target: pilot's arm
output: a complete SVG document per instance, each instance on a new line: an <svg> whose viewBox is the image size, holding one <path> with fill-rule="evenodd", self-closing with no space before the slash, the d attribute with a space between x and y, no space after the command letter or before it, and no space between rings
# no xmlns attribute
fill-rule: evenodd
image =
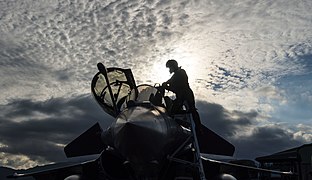
<svg viewBox="0 0 312 180"><path fill-rule="evenodd" d="M169 80L163 83L162 82L162 87L167 90L172 91L173 90L171 85L171 81L170 80L172 79L169 79Z"/></svg>

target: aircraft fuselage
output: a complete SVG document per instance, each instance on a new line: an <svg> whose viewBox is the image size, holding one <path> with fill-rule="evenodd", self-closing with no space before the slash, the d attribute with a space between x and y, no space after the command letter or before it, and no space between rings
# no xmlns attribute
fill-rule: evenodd
<svg viewBox="0 0 312 180"><path fill-rule="evenodd" d="M142 103L131 106L120 113L108 130L103 132L102 138L107 142L111 142L109 145L116 149L131 166L138 171L139 174L148 174L159 170L160 164L166 157L169 153L170 154L187 138L188 134L180 125L165 113L165 109L158 107L146 102L147 103ZM150 169L154 164L157 169Z"/></svg>

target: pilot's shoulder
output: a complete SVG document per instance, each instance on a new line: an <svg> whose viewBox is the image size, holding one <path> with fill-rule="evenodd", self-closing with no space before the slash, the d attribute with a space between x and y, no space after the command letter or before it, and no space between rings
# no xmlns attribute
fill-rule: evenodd
<svg viewBox="0 0 312 180"><path fill-rule="evenodd" d="M176 72L175 74L179 76L183 76L181 75L185 76L187 74L185 70L181 68L179 68Z"/></svg>

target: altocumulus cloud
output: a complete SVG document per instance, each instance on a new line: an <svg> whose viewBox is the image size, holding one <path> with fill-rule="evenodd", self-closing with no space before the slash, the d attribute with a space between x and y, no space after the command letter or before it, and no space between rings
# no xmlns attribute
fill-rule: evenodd
<svg viewBox="0 0 312 180"><path fill-rule="evenodd" d="M176 58L190 75L190 82L198 99L210 101L214 103L199 101L198 105L203 121L207 126L233 143L237 149L237 156L248 156L268 153L311 141L312 129L306 127L311 119L310 109L311 105L311 65L310 61L312 52L311 9L312 5L310 0L295 1L279 0L268 2L248 0L230 2L223 0L195 1L184 0L108 1L95 0L91 1L77 0L65 1L57 0L0 1L0 83L1 121L0 144L2 164L19 167L64 159L62 147L98 120L107 118L86 94L89 90L89 83L96 70L95 66L98 61L102 61L106 65L132 69L138 83L157 82L160 75L159 71L168 58ZM284 112L288 112L295 125L288 124ZM298 94L306 101L299 101ZM306 110L298 113L297 109Z"/></svg>

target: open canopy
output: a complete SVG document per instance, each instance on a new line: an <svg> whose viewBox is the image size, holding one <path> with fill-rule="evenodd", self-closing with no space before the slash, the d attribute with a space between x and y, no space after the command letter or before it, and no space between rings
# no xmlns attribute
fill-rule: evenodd
<svg viewBox="0 0 312 180"><path fill-rule="evenodd" d="M130 69L112 68L107 68L102 72L98 72L94 77L91 84L91 90L94 96L97 101L101 106L103 110L114 117L116 117L123 108L125 108L127 98L131 91L132 90L136 89L135 81L134 80L133 75ZM136 92L132 92L135 99L137 95Z"/></svg>
<svg viewBox="0 0 312 180"><path fill-rule="evenodd" d="M94 77L91 84L91 90L95 98L102 108L106 112L112 116L115 117L124 109L128 106L128 102L132 101L137 103L143 102L147 102L152 104L156 106L165 106L164 95L164 91L162 91L160 87L157 87L146 84L136 86L134 78L131 69L113 68L106 68L100 63L99 72Z"/></svg>

